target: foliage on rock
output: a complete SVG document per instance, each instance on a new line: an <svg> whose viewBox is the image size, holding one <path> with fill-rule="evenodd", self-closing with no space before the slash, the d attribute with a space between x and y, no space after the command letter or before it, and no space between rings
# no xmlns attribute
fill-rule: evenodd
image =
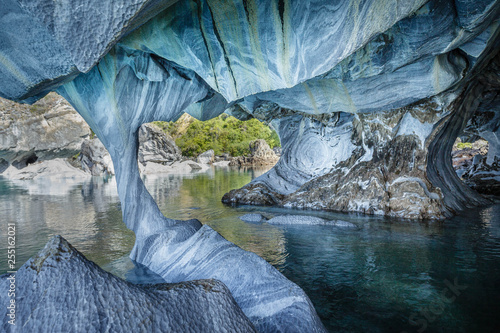
<svg viewBox="0 0 500 333"><path fill-rule="evenodd" d="M244 121L239 120L225 114L221 115L208 121L199 121L187 115L183 116L176 122L155 122L161 129L176 139L176 143L181 150L183 156L196 156L210 149L214 150L215 155L220 155L227 152L233 156L241 156L250 154L249 143L258 139L264 139L269 145L272 148L280 146L279 138L276 132L268 126L255 119Z"/></svg>

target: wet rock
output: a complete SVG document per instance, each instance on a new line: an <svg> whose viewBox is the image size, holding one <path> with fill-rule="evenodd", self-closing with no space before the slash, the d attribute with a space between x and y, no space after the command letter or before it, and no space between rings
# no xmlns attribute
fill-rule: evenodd
<svg viewBox="0 0 500 333"><path fill-rule="evenodd" d="M326 225L335 226L341 228L357 228L357 226L350 222L339 220L329 220L313 216L299 215L279 215L268 220L267 223L277 225Z"/></svg>
<svg viewBox="0 0 500 333"><path fill-rule="evenodd" d="M298 215L282 215L271 218L266 222L270 224L283 225L326 225L329 221L322 218L312 216Z"/></svg>
<svg viewBox="0 0 500 333"><path fill-rule="evenodd" d="M231 159L230 166L257 166L274 165L278 162L279 158L275 153L269 146L266 141L262 139L258 139L250 142L249 146L251 154L247 156L243 156L235 157Z"/></svg>
<svg viewBox="0 0 500 333"><path fill-rule="evenodd" d="M11 326L7 321L8 308L4 305L0 310L3 319L1 326L4 332L13 332L22 331L37 332L48 328L52 331L63 332L102 332L106 331L129 332L137 330L152 332L255 332L254 327L238 306L225 285L221 282L213 279L151 285L134 285L118 278L103 270L79 252L60 236L54 236L40 252L29 260L14 274L16 289L16 326ZM8 290L10 274L0 276L0 287L4 290ZM6 293L1 293L0 298L2 304L10 304Z"/></svg>
<svg viewBox="0 0 500 333"><path fill-rule="evenodd" d="M255 213L249 213L251 214L246 214L239 217L242 221L250 223L257 223L265 221L267 221L267 217L266 219L263 215Z"/></svg>
<svg viewBox="0 0 500 333"><path fill-rule="evenodd" d="M138 159L145 167L149 161L150 162L161 164L170 164L176 161L180 161L182 158L180 149L177 146L172 138L166 134L159 128L153 124L143 124L139 130L139 146Z"/></svg>
<svg viewBox="0 0 500 333"><path fill-rule="evenodd" d="M214 150L211 149L201 154L196 158L196 162L202 164L213 164L215 160Z"/></svg>

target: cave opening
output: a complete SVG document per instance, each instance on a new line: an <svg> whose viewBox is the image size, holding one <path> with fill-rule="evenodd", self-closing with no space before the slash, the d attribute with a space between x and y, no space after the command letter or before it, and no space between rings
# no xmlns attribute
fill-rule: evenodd
<svg viewBox="0 0 500 333"><path fill-rule="evenodd" d="M18 169L22 169L26 167L30 164L31 164L35 163L38 159L38 156L34 153L33 153L26 157L23 157L21 160L12 162L12 165Z"/></svg>

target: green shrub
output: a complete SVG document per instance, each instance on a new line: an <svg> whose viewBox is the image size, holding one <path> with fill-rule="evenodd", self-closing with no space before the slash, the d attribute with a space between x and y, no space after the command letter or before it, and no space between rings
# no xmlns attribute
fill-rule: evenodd
<svg viewBox="0 0 500 333"><path fill-rule="evenodd" d="M472 143L466 142L460 142L457 144L457 148L459 149L472 148Z"/></svg>
<svg viewBox="0 0 500 333"><path fill-rule="evenodd" d="M245 121L241 121L233 117L223 113L222 115L204 122L190 118L183 117L177 122L155 122L155 124L168 134L172 136L181 150L184 156L196 156L205 151L213 149L216 155L228 153L234 156L242 156L250 153L249 146L250 142L257 139L265 139L271 148L281 145L277 133L268 126L255 119Z"/></svg>

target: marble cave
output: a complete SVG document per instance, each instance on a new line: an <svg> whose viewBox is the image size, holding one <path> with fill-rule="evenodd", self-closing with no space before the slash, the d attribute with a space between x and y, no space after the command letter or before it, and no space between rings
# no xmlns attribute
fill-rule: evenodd
<svg viewBox="0 0 500 333"><path fill-rule="evenodd" d="M186 113L204 122L225 112L241 120L256 119L272 126L278 132L282 148L281 158L271 170L242 187L226 193L221 200L228 205L257 205L359 213L417 220L441 220L493 200L462 183L452 167L451 150L456 138L467 133L489 140L488 164L500 174L500 2L495 0L119 0L96 1L1 0L0 15L0 97L30 105L53 90L65 98L85 120L110 153L113 162L124 224L135 233L135 245L129 257L172 284L139 288L108 275L58 236L17 272L18 294L17 325L13 327L4 321L2 331L37 332L41 325L52 325L54 331L117 332L143 331L204 332L326 332L307 294L260 257L229 242L210 227L195 220L180 221L165 217L144 185L137 166L139 126L154 121L174 121ZM57 279L62 286L76 280L83 291L59 289L46 297L50 280ZM84 297L85 312L67 311ZM135 301L121 313L116 309L132 297ZM158 304L165 304L177 310L166 314ZM196 316L202 306L213 316ZM0 286L7 286L8 280L2 279Z"/></svg>

